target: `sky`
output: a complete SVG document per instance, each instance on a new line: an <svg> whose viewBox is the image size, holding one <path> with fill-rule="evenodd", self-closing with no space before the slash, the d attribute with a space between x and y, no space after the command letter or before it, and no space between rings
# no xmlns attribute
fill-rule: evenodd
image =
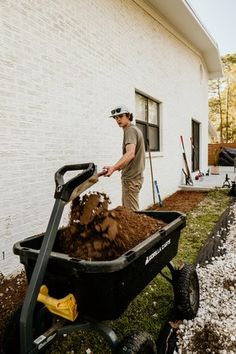
<svg viewBox="0 0 236 354"><path fill-rule="evenodd" d="M201 21L210 34L217 43L219 48L220 55L223 56L226 54L236 53L236 0L187 0L190 5L193 9L197 16Z"/></svg>

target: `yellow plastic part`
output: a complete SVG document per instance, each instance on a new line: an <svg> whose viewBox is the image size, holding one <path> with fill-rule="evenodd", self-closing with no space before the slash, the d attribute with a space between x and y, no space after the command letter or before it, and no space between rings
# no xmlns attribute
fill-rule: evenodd
<svg viewBox="0 0 236 354"><path fill-rule="evenodd" d="M73 294L69 294L65 297L61 299L56 299L48 295L48 289L46 285L42 285L40 289L40 291L37 300L45 305L49 311L59 316L67 319L71 321L73 321L77 318L78 314L77 310L77 306L75 298Z"/></svg>

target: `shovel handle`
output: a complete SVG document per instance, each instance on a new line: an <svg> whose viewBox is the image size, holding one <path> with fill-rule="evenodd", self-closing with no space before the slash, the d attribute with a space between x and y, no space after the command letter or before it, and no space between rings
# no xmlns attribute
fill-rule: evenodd
<svg viewBox="0 0 236 354"><path fill-rule="evenodd" d="M96 167L94 163L86 163L84 164L83 164L66 165L60 168L55 174L55 178L56 188L54 196L57 199L62 199L67 202L69 200L72 193L75 188L90 178L96 171ZM66 172L71 171L80 171L82 170L83 171L68 181L68 182L64 183L64 179L63 177Z"/></svg>
<svg viewBox="0 0 236 354"><path fill-rule="evenodd" d="M97 173L97 176L100 177L106 175L107 171L107 169L105 169Z"/></svg>

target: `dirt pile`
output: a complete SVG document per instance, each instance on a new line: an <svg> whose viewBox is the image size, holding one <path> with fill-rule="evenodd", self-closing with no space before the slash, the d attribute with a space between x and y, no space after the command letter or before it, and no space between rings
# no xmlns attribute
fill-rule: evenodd
<svg viewBox="0 0 236 354"><path fill-rule="evenodd" d="M143 214L139 214L120 206L112 210L108 210L108 206L110 202L109 198L104 194L96 192L84 195L82 199L78 198L73 201L71 207L70 220L68 226L59 230L57 239L59 251L81 259L98 261L115 259L141 242L157 231L165 226L165 222L150 217Z"/></svg>
<svg viewBox="0 0 236 354"><path fill-rule="evenodd" d="M187 213L194 209L203 199L207 196L208 192L188 191L178 191L166 198L163 202L163 206L161 207L157 204L153 204L152 206L147 209L151 210L162 210L179 211L185 213Z"/></svg>

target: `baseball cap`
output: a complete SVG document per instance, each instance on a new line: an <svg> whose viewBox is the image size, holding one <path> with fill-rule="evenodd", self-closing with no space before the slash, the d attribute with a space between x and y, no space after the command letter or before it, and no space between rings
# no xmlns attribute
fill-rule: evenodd
<svg viewBox="0 0 236 354"><path fill-rule="evenodd" d="M121 114L129 113L129 109L125 106L123 105L119 105L121 106L118 106L111 110L111 116L109 117L113 117L113 118Z"/></svg>

